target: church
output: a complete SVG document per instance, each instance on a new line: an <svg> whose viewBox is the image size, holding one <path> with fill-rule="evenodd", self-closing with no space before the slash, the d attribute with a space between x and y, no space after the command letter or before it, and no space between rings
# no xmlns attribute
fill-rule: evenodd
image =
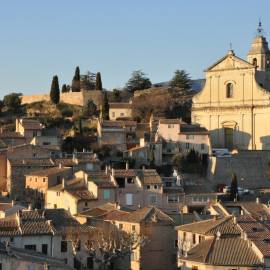
<svg viewBox="0 0 270 270"><path fill-rule="evenodd" d="M240 58L235 55L234 51L230 49L226 55L211 66L205 70L206 77L206 81L202 90L193 97L192 112L192 122L197 123L209 130L213 148L223 148L245 150L270 150L270 53L267 41L263 34L262 26L260 22L246 60Z"/></svg>

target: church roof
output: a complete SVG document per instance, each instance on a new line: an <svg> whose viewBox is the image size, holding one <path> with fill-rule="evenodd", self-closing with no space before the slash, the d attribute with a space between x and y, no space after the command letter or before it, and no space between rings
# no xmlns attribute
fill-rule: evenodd
<svg viewBox="0 0 270 270"><path fill-rule="evenodd" d="M221 63L226 61L226 59L229 63L229 61L232 63L227 64L226 69L232 69L237 67L240 68L254 68L254 66L240 57L236 56L232 50L229 50L227 54L223 57L217 61L205 70L207 73L207 71L211 71L216 67L218 68L214 70L222 69L218 67ZM234 64L237 63L237 65ZM230 61L231 60L233 61Z"/></svg>

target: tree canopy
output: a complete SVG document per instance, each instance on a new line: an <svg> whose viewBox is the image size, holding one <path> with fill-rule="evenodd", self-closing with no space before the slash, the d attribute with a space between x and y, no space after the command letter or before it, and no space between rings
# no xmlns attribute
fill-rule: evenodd
<svg viewBox="0 0 270 270"><path fill-rule="evenodd" d="M102 117L104 120L108 120L109 118L109 105L107 93L108 92L104 92L103 101L103 108Z"/></svg>
<svg viewBox="0 0 270 270"><path fill-rule="evenodd" d="M188 73L184 70L176 70L174 75L170 82L170 86L175 87L181 88L181 89L185 90L189 90L191 86L190 77Z"/></svg>
<svg viewBox="0 0 270 270"><path fill-rule="evenodd" d="M88 100L87 104L86 105L83 110L83 112L84 116L89 117L90 117L96 114L97 112L97 107L93 101L92 100Z"/></svg>
<svg viewBox="0 0 270 270"><path fill-rule="evenodd" d="M153 85L152 84L149 78L147 77L145 73L140 70L138 70L133 72L131 77L126 84L126 88L131 92L133 92L137 90L141 90L149 88Z"/></svg>
<svg viewBox="0 0 270 270"><path fill-rule="evenodd" d="M20 99L21 94L19 93L11 93L11 94L4 96L3 102L5 106L6 106L9 111L15 112L19 112L21 108L21 97Z"/></svg>
<svg viewBox="0 0 270 270"><path fill-rule="evenodd" d="M96 87L96 74L93 73L89 71L87 71L85 75L81 75L81 88L85 90L94 90Z"/></svg>
<svg viewBox="0 0 270 270"><path fill-rule="evenodd" d="M59 86L58 77L59 76L55 75L52 80L50 94L50 98L52 102L52 103L57 104L59 103L60 99L60 91Z"/></svg>
<svg viewBox="0 0 270 270"><path fill-rule="evenodd" d="M102 83L101 76L100 72L97 72L96 77L96 85L95 89L98 90L102 90L103 88L102 87Z"/></svg>
<svg viewBox="0 0 270 270"><path fill-rule="evenodd" d="M63 84L62 87L61 92L64 93L69 92L69 89L68 89L66 84Z"/></svg>

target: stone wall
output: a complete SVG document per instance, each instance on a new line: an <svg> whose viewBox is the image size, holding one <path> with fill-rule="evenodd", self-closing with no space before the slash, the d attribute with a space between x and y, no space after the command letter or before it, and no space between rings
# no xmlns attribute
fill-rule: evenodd
<svg viewBox="0 0 270 270"><path fill-rule="evenodd" d="M75 105L83 106L87 104L88 100L92 99L94 103L99 107L102 103L103 99L103 95L102 91L97 90L87 91L83 90L80 92L75 92L61 93L60 96L60 101L64 103ZM47 101L51 100L49 94L41 94L37 95L21 96L22 104L28 104L36 102Z"/></svg>

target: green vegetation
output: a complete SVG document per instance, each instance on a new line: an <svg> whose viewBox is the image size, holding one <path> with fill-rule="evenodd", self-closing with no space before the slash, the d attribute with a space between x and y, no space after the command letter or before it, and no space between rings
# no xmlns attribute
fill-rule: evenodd
<svg viewBox="0 0 270 270"><path fill-rule="evenodd" d="M75 92L80 92L81 88L80 81L80 70L78 65L75 70L75 72L72 82L72 91Z"/></svg>
<svg viewBox="0 0 270 270"><path fill-rule="evenodd" d="M97 107L93 101L91 100L90 99L87 103L87 104L83 109L83 116L88 117L95 116L97 113Z"/></svg>
<svg viewBox="0 0 270 270"><path fill-rule="evenodd" d="M97 72L96 77L96 85L95 89L98 90L102 90L103 88L102 87L102 83L101 76L100 72Z"/></svg>
<svg viewBox="0 0 270 270"><path fill-rule="evenodd" d="M133 72L131 77L126 84L126 86L127 90L133 93L133 92L137 90L141 90L150 88L152 84L149 78L145 76L147 75L146 74L140 70L138 70Z"/></svg>
<svg viewBox="0 0 270 270"><path fill-rule="evenodd" d="M52 102L52 103L57 104L59 103L60 99L60 91L59 86L58 77L59 76L55 75L52 80L50 94L50 98Z"/></svg>
<svg viewBox="0 0 270 270"><path fill-rule="evenodd" d="M63 84L62 87L61 92L64 93L69 92L69 90L66 84Z"/></svg>
<svg viewBox="0 0 270 270"><path fill-rule="evenodd" d="M21 112L22 107L21 106L21 100L20 98L21 94L19 93L11 93L11 94L4 96L3 103L5 107L6 107L9 112L17 113Z"/></svg>
<svg viewBox="0 0 270 270"><path fill-rule="evenodd" d="M191 86L190 81L191 80L189 74L184 70L176 70L174 75L171 81L170 82L170 86L173 87L177 87L186 91L190 89Z"/></svg>
<svg viewBox="0 0 270 270"><path fill-rule="evenodd" d="M192 149L189 152L186 156L180 153L175 155L172 160L173 162L173 166L177 167L178 170L184 173L191 173L200 174L202 175L205 171L204 165L200 157L199 153Z"/></svg>
<svg viewBox="0 0 270 270"><path fill-rule="evenodd" d="M238 184L237 177L235 173L232 173L231 183L230 190L230 200L233 201L238 199Z"/></svg>
<svg viewBox="0 0 270 270"><path fill-rule="evenodd" d="M109 104L108 99L107 92L104 92L103 103L103 109L102 116L104 120L108 120L109 118Z"/></svg>
<svg viewBox="0 0 270 270"><path fill-rule="evenodd" d="M81 76L81 89L88 90L95 90L96 86L96 75L93 73L89 71L87 71L85 75L81 75L80 78Z"/></svg>

